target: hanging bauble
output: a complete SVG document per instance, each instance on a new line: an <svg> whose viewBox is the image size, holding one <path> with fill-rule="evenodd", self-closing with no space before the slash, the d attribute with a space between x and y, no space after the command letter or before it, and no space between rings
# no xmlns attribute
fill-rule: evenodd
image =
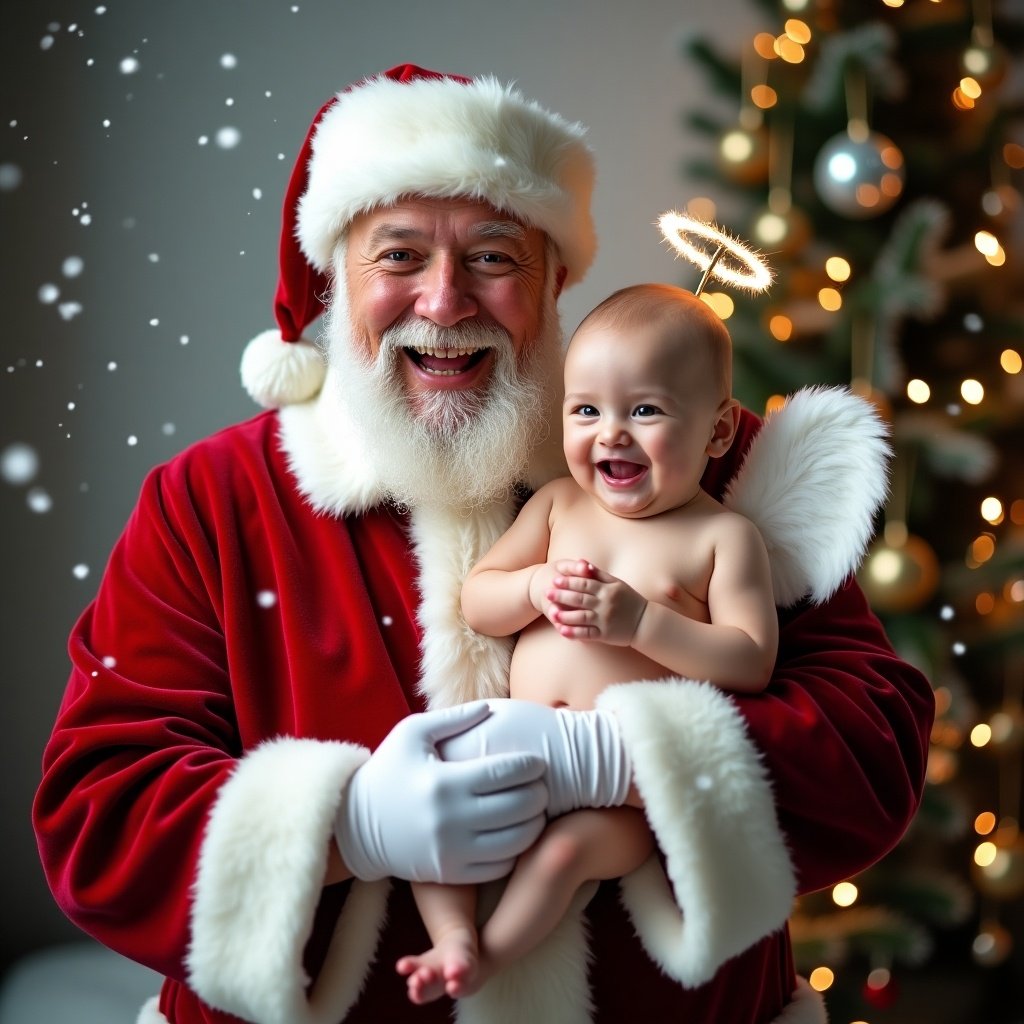
<svg viewBox="0 0 1024 1024"><path fill-rule="evenodd" d="M718 150L718 162L723 174L731 180L741 185L755 185L767 181L769 165L769 139L767 131L763 125L749 128L739 125L723 134L719 141Z"/></svg>
<svg viewBox="0 0 1024 1024"><path fill-rule="evenodd" d="M881 1010L892 1006L897 1000L899 996L899 986L889 970L885 968L877 968L871 971L863 987L862 994L865 1002L873 1008Z"/></svg>
<svg viewBox="0 0 1024 1024"><path fill-rule="evenodd" d="M972 943L972 956L975 962L981 966L989 968L998 966L1005 962L1012 951L1013 945L1013 940L1009 931L996 921L988 921L982 923L976 936Z"/></svg>
<svg viewBox="0 0 1024 1024"><path fill-rule="evenodd" d="M1008 707L995 712L990 718L988 723L991 730L990 740L987 746L996 753L1003 754L1015 752L1024 748L1024 709L1017 707Z"/></svg>
<svg viewBox="0 0 1024 1024"><path fill-rule="evenodd" d="M978 43L973 43L961 54L961 68L964 74L972 78L985 90L991 90L1000 85L1006 75L1008 64L1005 50L997 44L982 45Z"/></svg>
<svg viewBox="0 0 1024 1024"><path fill-rule="evenodd" d="M757 246L775 255L786 257L795 255L803 250L812 237L811 225L806 215L800 210L791 206L785 213L777 212L766 206L755 214L751 224L751 238Z"/></svg>
<svg viewBox="0 0 1024 1024"><path fill-rule="evenodd" d="M996 844L994 854L986 859L987 863L979 865L976 858L972 866L972 877L977 888L984 894L997 900L1014 900L1024 894L1024 837L1018 835L1012 841Z"/></svg>
<svg viewBox="0 0 1024 1024"><path fill-rule="evenodd" d="M1022 196L1011 184L1004 184L992 188L983 193L981 199L981 206L985 214L989 216L997 227L1004 227L1012 222L1017 215L1022 205Z"/></svg>
<svg viewBox="0 0 1024 1024"><path fill-rule="evenodd" d="M925 541L914 535L908 535L902 544L889 543L882 536L874 541L858 574L859 581L873 607L881 613L903 613L916 610L923 606L935 592L939 578L939 563L933 550Z"/></svg>
<svg viewBox="0 0 1024 1024"><path fill-rule="evenodd" d="M850 218L863 219L877 216L887 211L901 195L905 177L904 158L897 146L887 137L870 131L863 140L856 140L844 131L826 142L816 158L813 172L816 189L823 203L836 213Z"/></svg>

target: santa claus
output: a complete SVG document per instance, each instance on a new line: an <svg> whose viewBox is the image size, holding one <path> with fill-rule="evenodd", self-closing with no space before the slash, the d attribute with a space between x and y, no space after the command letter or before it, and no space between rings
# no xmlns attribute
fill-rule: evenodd
<svg viewBox="0 0 1024 1024"><path fill-rule="evenodd" d="M583 130L492 80L443 76L405 65L344 90L318 113L286 194L276 329L253 340L242 359L243 383L267 411L195 445L149 475L97 593L71 635L72 674L48 748L33 817L52 892L75 923L112 948L165 974L167 982L138 1018L147 1024L310 1024L451 1019L450 1001L411 1007L395 958L426 945L407 881L484 882L500 879L543 828L546 814L631 800L644 807L660 850L638 873L582 892L557 931L537 950L453 1008L460 1022L680 1021L689 1024L823 1021L820 999L795 977L785 923L795 894L833 884L878 859L904 832L921 794L932 704L928 682L895 655L847 569L866 536L844 500L822 501L820 477L773 528L774 558L789 568L776 671L766 693L746 698L685 678L611 687L593 712L573 715L502 699L510 642L474 635L458 612L464 574L507 527L527 491L559 472L560 292L584 276L596 249L589 206L594 172ZM761 425L745 412L737 444L705 473L704 488L721 497L731 480L754 506L792 468L818 465L804 450L772 442L733 480ZM881 443L841 411L830 439L854 457L847 492L864 506L856 470ZM802 446L822 433L816 413L788 421ZM323 345L303 340L302 331L324 311ZM445 759L447 738L459 736L463 760Z"/></svg>

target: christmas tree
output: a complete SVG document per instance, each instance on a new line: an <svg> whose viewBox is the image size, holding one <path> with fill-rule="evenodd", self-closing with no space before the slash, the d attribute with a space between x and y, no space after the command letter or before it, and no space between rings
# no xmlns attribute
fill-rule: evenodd
<svg viewBox="0 0 1024 1024"><path fill-rule="evenodd" d="M713 198L694 199L685 211L698 219L717 220L759 248L776 272L772 288L760 297L704 296L728 321L735 345L736 393L749 407L769 412L789 393L809 384L844 384L873 401L890 425L894 453L890 497L859 579L899 652L929 675L935 690L937 716L922 809L903 842L875 867L827 892L802 897L791 921L798 967L825 996L833 1024L855 1021L1004 1022L1024 1020L1024 839L1019 830L1024 731L1024 320L1024 91L1021 80L1022 13L984 0L762 0L764 30L725 53L699 38L687 41L685 59L698 61L720 103L686 110L689 126L708 142L686 168L690 180L706 180Z"/></svg>

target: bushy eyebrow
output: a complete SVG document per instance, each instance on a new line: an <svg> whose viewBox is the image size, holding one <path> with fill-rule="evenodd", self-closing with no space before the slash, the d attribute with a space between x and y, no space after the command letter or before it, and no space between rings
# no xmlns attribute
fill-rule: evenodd
<svg viewBox="0 0 1024 1024"><path fill-rule="evenodd" d="M482 222L473 226L471 234L482 239L507 238L522 242L526 240L526 229L515 221L500 220ZM420 238L423 234L419 228L386 222L376 226L372 231L367 241L371 247L383 244Z"/></svg>
<svg viewBox="0 0 1024 1024"><path fill-rule="evenodd" d="M482 222L474 227L473 233L482 238L510 238L520 241L526 241L526 229L521 225L513 221L503 221Z"/></svg>

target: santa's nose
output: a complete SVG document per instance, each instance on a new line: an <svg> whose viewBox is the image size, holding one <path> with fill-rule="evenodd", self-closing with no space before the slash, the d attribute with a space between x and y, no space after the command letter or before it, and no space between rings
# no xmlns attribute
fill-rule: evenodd
<svg viewBox="0 0 1024 1024"><path fill-rule="evenodd" d="M414 307L414 313L443 327L452 326L464 319L477 315L478 306L471 292L472 277L454 258L439 254L422 270L419 283L420 289Z"/></svg>

